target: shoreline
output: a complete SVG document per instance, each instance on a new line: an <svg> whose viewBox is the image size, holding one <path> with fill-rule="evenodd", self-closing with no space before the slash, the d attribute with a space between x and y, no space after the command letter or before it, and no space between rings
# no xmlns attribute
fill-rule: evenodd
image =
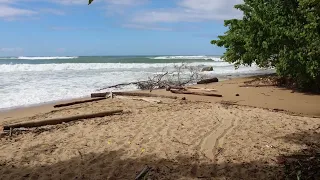
<svg viewBox="0 0 320 180"><path fill-rule="evenodd" d="M238 87L242 84L257 77L258 76L252 76L246 77L235 78L205 85L194 85L192 86L207 88L212 88L217 89L218 93L224 96L221 98L204 96L200 96L180 94L173 94L162 89L154 90L150 93L170 96L185 97L191 101L201 101L214 103L231 104L245 106L268 109L272 111L283 111L301 116L316 117L320 117L320 95L312 95L296 92L293 93L292 90L273 86L263 87ZM20 107L8 110L0 111L0 124L17 119L25 118L34 116L38 114L44 114L58 109L52 106L59 103L67 103L79 100L83 100L90 99L90 95L82 97L43 103L25 107ZM150 92L145 90L136 90L132 92ZM239 93L239 97L235 95Z"/></svg>
<svg viewBox="0 0 320 180"><path fill-rule="evenodd" d="M152 97L144 98L152 101L143 101L129 97L121 97L74 105L58 108L52 108L55 103L9 111L7 115L0 113L0 126L16 123L28 122L120 110L125 112L111 116L98 117L53 125L18 129L14 129L0 138L0 145L2 160L0 171L2 179L19 179L28 177L35 179L89 179L133 179L146 166L150 167L149 179L195 179L199 177L204 177L220 179L257 179L278 179L286 174L282 158L315 152L319 150L319 118L311 118L306 116L319 113L320 95L309 95L301 93L291 93L291 90L275 87L239 87L252 78L235 79L204 85L195 85L199 87L216 89L224 97L214 97L180 94L176 94L163 90L153 90L152 94L180 97L176 99ZM300 115L295 115L286 112L290 111ZM139 93L148 91L135 91Z"/></svg>
<svg viewBox="0 0 320 180"><path fill-rule="evenodd" d="M20 105L11 107L4 108L0 108L0 114L3 113L5 113L9 111L13 111L22 109L26 109L36 107L44 106L48 105L52 105L56 103L65 103L73 101L85 99L90 98L90 94L88 95L83 95L78 97L62 99L55 100L37 103L24 105ZM219 82L228 81L233 79L237 79L254 77L263 75L274 74L272 73L260 73L262 74L256 73L246 73L248 74L234 75L229 75L213 76L219 78ZM127 89L123 90L117 90L113 92L122 91L130 91L135 92L142 91L144 90L136 89ZM191 84L193 85L188 85L191 86L197 86L197 84ZM101 90L96 90L98 91L92 91L92 93L94 92L98 92Z"/></svg>

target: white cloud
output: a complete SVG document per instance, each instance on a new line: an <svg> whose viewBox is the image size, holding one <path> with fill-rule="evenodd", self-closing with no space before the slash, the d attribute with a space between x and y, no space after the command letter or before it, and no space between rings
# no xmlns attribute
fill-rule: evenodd
<svg viewBox="0 0 320 180"><path fill-rule="evenodd" d="M104 1L110 4L117 5L122 5L129 6L143 4L149 0L106 0Z"/></svg>
<svg viewBox="0 0 320 180"><path fill-rule="evenodd" d="M223 0L225 1L219 0L179 0L176 8L166 9L153 10L141 12L135 15L131 20L136 23L162 23L185 22L195 22L213 20L221 20L241 17L241 12L233 8L235 4L239 4L243 2L242 0Z"/></svg>
<svg viewBox="0 0 320 180"><path fill-rule="evenodd" d="M49 0L52 2L61 4L66 5L77 5L84 4L88 4L88 0Z"/></svg>
<svg viewBox="0 0 320 180"><path fill-rule="evenodd" d="M55 31L103 31L106 29L102 28L88 27L76 27L60 26L52 26L54 27L50 27L49 29Z"/></svg>
<svg viewBox="0 0 320 180"><path fill-rule="evenodd" d="M61 53L66 52L66 48L57 48L56 51L57 52Z"/></svg>
<svg viewBox="0 0 320 180"><path fill-rule="evenodd" d="M179 5L180 6L189 9L199 11L211 12L217 10L231 10L235 4L240 4L244 1L240 0L225 0L221 1L217 0L182 0L178 3Z"/></svg>
<svg viewBox="0 0 320 180"><path fill-rule="evenodd" d="M135 5L147 2L149 0L94 0L93 4L92 5L103 2L104 3L106 3L110 5L115 5L128 6ZM67 5L75 5L88 4L88 0L49 0L52 2ZM6 0L0 0L0 2L3 1L8 1Z"/></svg>
<svg viewBox="0 0 320 180"><path fill-rule="evenodd" d="M57 15L65 15L65 12L57 9L45 8L38 10L42 13L47 13Z"/></svg>
<svg viewBox="0 0 320 180"><path fill-rule="evenodd" d="M149 30L164 31L172 31L172 29L170 28L160 27L147 25L137 24L126 24L122 25L123 27L128 28L138 29L145 30Z"/></svg>
<svg viewBox="0 0 320 180"><path fill-rule="evenodd" d="M0 48L0 52L19 52L24 50L21 48Z"/></svg>
<svg viewBox="0 0 320 180"><path fill-rule="evenodd" d="M1 5L0 3L0 18L6 19L10 19L18 17L29 16L36 14L37 14L37 12L30 10L24 9L13 7L12 7L5 5Z"/></svg>

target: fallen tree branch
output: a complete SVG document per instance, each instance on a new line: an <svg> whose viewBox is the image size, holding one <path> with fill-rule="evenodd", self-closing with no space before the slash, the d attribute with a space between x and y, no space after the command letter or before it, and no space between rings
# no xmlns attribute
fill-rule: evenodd
<svg viewBox="0 0 320 180"><path fill-rule="evenodd" d="M203 79L197 82L197 84L207 84L217 82L219 82L218 78L214 77L215 78Z"/></svg>
<svg viewBox="0 0 320 180"><path fill-rule="evenodd" d="M186 89L193 89L198 90L211 91L218 91L215 89L206 88L196 87L186 87Z"/></svg>
<svg viewBox="0 0 320 180"><path fill-rule="evenodd" d="M73 102L60 104L54 105L54 108L64 107L66 106L70 106L72 105L84 103L98 101L107 99L103 97L102 98L88 99L90 100L75 101Z"/></svg>
<svg viewBox="0 0 320 180"><path fill-rule="evenodd" d="M127 99L136 100L145 101L151 103L161 103L161 101L156 99L141 98L134 98L122 96L117 96L117 98L123 99Z"/></svg>
<svg viewBox="0 0 320 180"><path fill-rule="evenodd" d="M123 83L118 84L105 87L102 88L97 90L98 91L99 91L112 88L117 88L123 86L134 85L138 85L139 83L143 83L147 81L139 81L137 82Z"/></svg>
<svg viewBox="0 0 320 180"><path fill-rule="evenodd" d="M196 95L205 96L209 96L222 97L222 95L218 94L211 93L205 92L194 92L190 91L178 90L169 90L173 93L178 94L189 94Z"/></svg>
<svg viewBox="0 0 320 180"><path fill-rule="evenodd" d="M153 94L149 93L145 93L139 92L140 93L134 92L113 92L114 95L127 96L133 96L150 97L157 97L173 99L177 99L177 97L175 96L169 96ZM108 95L109 93L110 92L107 92L103 93L93 93L92 92L91 97L104 97Z"/></svg>
<svg viewBox="0 0 320 180"><path fill-rule="evenodd" d="M109 94L109 92L104 92L102 93L91 93L91 98L102 97L107 97Z"/></svg>
<svg viewBox="0 0 320 180"><path fill-rule="evenodd" d="M204 88L198 89L194 89L186 88L186 90L191 91L195 92L193 91L200 92L215 92L218 90L212 89L202 89Z"/></svg>
<svg viewBox="0 0 320 180"><path fill-rule="evenodd" d="M123 110L116 110L112 111L108 111L90 114L80 115L67 117L50 119L39 121L34 121L22 123L20 123L8 125L3 126L3 130L10 130L10 128L22 128L20 127L28 128L44 126L49 125L53 125L60 124L64 122L68 122L75 121L82 119L87 119L91 118L102 117L111 115L123 112Z"/></svg>
<svg viewBox="0 0 320 180"><path fill-rule="evenodd" d="M179 97L174 96L170 96L162 95L147 93L143 93L127 92L114 92L115 95L130 96L137 96L152 97L156 97L167 98L172 99L176 99Z"/></svg>

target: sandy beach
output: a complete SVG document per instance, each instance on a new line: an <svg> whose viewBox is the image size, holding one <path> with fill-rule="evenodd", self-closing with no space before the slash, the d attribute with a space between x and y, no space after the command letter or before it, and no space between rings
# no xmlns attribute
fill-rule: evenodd
<svg viewBox="0 0 320 180"><path fill-rule="evenodd" d="M92 102L60 108L53 108L52 104L13 110L0 113L0 125L90 113L121 109L124 113L116 115L90 119L56 125L14 131L12 137L5 135L0 138L0 179L134 179L145 166L152 168L145 179L284 179L286 175L284 164L279 156L307 154L320 150L320 96L295 92L291 90L270 86L261 86L239 87L253 78L241 78L200 86L207 88L215 88L222 98L190 95L181 95L173 94L164 90L154 90L154 94L170 95L181 97L175 100L164 98L149 98L160 100L162 103L152 103L138 100L114 98L96 102ZM187 100L180 100L183 96Z"/></svg>

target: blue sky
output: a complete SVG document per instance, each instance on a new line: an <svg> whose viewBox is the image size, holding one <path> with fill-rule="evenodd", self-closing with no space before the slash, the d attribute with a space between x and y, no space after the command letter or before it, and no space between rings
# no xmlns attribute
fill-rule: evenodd
<svg viewBox="0 0 320 180"><path fill-rule="evenodd" d="M223 25L223 19L238 18L242 14L233 8L234 4L239 4L243 0L95 0L93 4L88 7L87 0L0 0L0 56L34 56L113 55L219 55L225 51L210 44L211 40L224 33L226 29Z"/></svg>

